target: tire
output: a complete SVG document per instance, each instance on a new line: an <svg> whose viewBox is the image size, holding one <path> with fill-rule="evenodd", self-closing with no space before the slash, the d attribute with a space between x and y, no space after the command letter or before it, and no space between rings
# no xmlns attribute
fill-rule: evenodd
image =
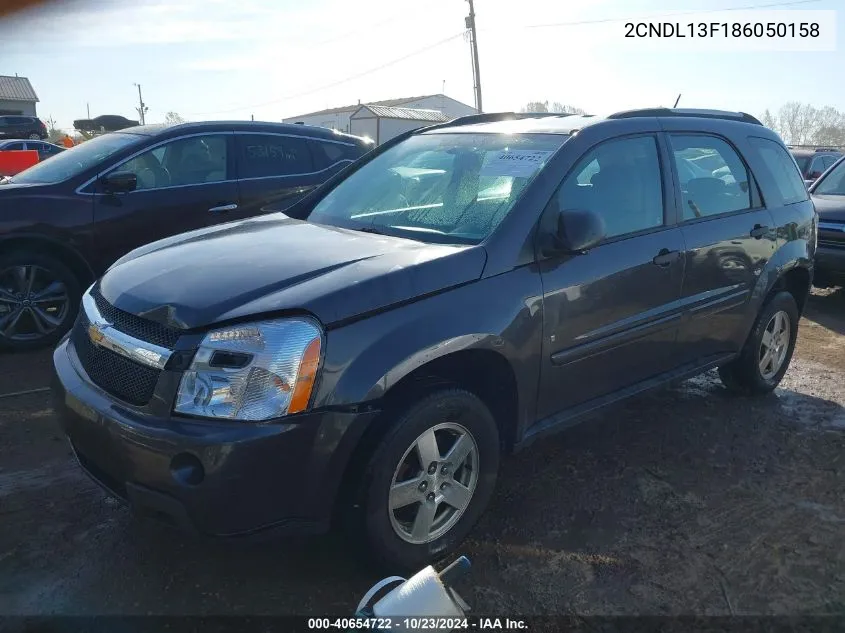
<svg viewBox="0 0 845 633"><path fill-rule="evenodd" d="M722 383L731 391L744 395L761 395L773 391L778 385L789 367L797 337L799 318L798 310L794 297L789 292L781 291L770 298L763 306L752 330L738 358L719 368L719 373ZM776 337L772 358L780 361L776 366L773 361L761 367L767 348L762 347L764 334L771 341L772 330L777 331L781 328L775 320L776 314L787 320L788 332ZM776 344L779 339L781 344Z"/></svg>
<svg viewBox="0 0 845 633"><path fill-rule="evenodd" d="M45 254L20 251L0 256L0 348L11 351L26 351L55 345L73 324L78 310L81 293L80 281L66 265L56 258ZM17 321L12 323L16 313Z"/></svg>
<svg viewBox="0 0 845 633"><path fill-rule="evenodd" d="M363 476L357 497L360 501L360 514L355 522L355 527L367 544L369 552L384 566L394 571L414 571L450 553L462 542L488 505L495 486L500 456L499 436L496 423L488 408L475 395L460 389L442 389L422 397L400 413L373 453ZM424 443L433 431L440 458L434 475L419 460L420 451L415 448L420 437ZM394 480L406 483L406 492L420 498L407 505L391 510L389 499ZM412 542L415 518L433 508L438 516L421 542ZM447 468L450 464L445 458L462 437L463 446L476 449L453 472ZM469 501L461 511L445 501L446 495L470 490ZM463 435L453 435L461 429L467 432ZM418 468L420 478L412 479ZM423 481L426 489L419 488Z"/></svg>
<svg viewBox="0 0 845 633"><path fill-rule="evenodd" d="M27 138L31 140L41 140L41 135L36 133L31 133Z"/></svg>

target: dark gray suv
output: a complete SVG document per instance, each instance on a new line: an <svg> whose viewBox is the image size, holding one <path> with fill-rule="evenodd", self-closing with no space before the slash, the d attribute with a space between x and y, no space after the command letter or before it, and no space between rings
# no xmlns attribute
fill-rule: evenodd
<svg viewBox="0 0 845 633"><path fill-rule="evenodd" d="M617 113L608 117L479 115L405 134L370 152L285 212L187 232L137 249L116 262L85 294L77 325L54 352L56 407L81 465L91 476L139 512L203 534L220 536L325 530L341 516L378 557L394 565L414 567L455 549L484 510L493 492L501 456L584 419L634 394L717 367L726 387L744 394L773 391L787 371L812 277L817 218L797 166L779 137L745 113L659 109Z"/></svg>

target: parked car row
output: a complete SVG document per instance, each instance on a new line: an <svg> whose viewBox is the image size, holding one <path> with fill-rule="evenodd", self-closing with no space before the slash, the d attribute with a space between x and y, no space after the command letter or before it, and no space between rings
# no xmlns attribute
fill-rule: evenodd
<svg viewBox="0 0 845 633"><path fill-rule="evenodd" d="M8 140L4 141L0 141L0 151L13 151L34 150L38 152L39 160L44 160L65 150L65 148L46 141L38 140Z"/></svg>
<svg viewBox="0 0 845 633"><path fill-rule="evenodd" d="M769 393L779 384L791 361L800 317L811 285L818 219L796 163L779 137L747 114L714 111L657 109L616 113L608 117L477 115L402 135L367 153L358 139L307 129L229 123L225 129L196 125L106 135L21 174L1 195L27 210L6 225L53 241L41 252L20 241L16 258L3 260L30 307L70 294L82 284L75 269L103 276L84 292L79 317L53 353L55 406L79 462L89 475L141 514L211 536L324 531L340 517L359 544L393 567L416 568L455 549L483 512L495 489L500 457L648 389L716 367L726 388L749 395ZM56 266L55 253L75 253L50 281L24 273ZM286 207L285 213L253 217L269 200ZM815 188L819 198L832 192L822 179ZM140 246L134 246L193 227L203 227ZM64 317L54 314L54 337ZM216 226L222 215L237 221Z"/></svg>
<svg viewBox="0 0 845 633"><path fill-rule="evenodd" d="M362 139L320 128L269 123L237 122L135 127L97 137L34 166L0 184L0 347L26 349L56 343L74 322L82 290L122 256L136 247L182 232L283 209L368 151L372 144Z"/></svg>
<svg viewBox="0 0 845 633"><path fill-rule="evenodd" d="M805 183L808 187L825 171L842 157L842 152L834 148L790 148L791 152L797 163L804 179Z"/></svg>

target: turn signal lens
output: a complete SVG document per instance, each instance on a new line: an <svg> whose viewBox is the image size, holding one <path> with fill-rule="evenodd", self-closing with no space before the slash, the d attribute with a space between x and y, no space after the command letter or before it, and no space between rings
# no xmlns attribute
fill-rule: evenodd
<svg viewBox="0 0 845 633"><path fill-rule="evenodd" d="M316 380L320 358L321 342L320 338L315 338L309 344L303 355L292 398L288 407L288 413L297 413L305 410L309 403L313 387Z"/></svg>

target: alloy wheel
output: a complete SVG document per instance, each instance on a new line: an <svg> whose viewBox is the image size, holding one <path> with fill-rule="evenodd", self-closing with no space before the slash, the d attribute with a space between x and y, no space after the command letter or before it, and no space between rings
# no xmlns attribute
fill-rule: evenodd
<svg viewBox="0 0 845 633"><path fill-rule="evenodd" d="M70 308L69 296L66 285L49 270L40 266L32 265L17 265L0 270L0 337L15 341L23 341L39 339L54 332L64 321Z"/></svg>
<svg viewBox="0 0 845 633"><path fill-rule="evenodd" d="M424 544L435 540L450 530L458 521L470 503L478 481L479 465L479 452L477 444L471 433L463 426L453 423L442 423L423 432L405 452L394 473L389 493L388 506L392 526L396 534L405 541L414 544Z"/></svg>
<svg viewBox="0 0 845 633"><path fill-rule="evenodd" d="M765 380L769 380L775 376L781 368L786 358L789 346L791 329L789 315L783 311L778 311L772 316L763 332L758 358L758 362L761 375Z"/></svg>

